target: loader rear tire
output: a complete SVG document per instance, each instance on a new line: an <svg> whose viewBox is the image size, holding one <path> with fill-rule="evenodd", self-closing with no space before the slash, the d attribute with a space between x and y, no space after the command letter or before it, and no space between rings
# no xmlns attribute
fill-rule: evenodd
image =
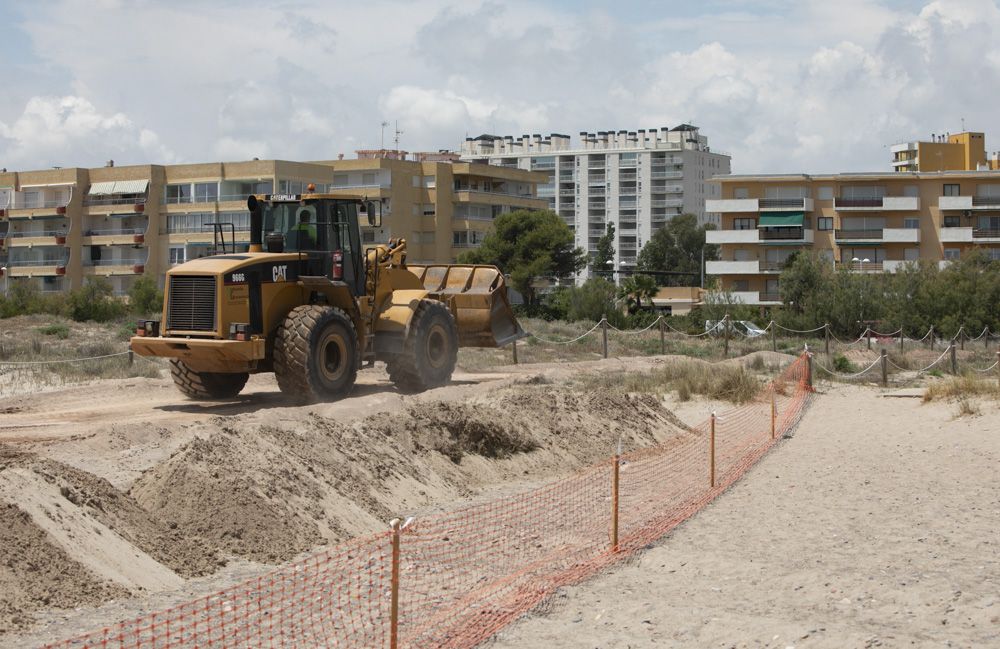
<svg viewBox="0 0 1000 649"><path fill-rule="evenodd" d="M171 377L179 390L188 397L199 400L229 398L235 397L243 389L249 378L249 373L200 372L193 370L182 361L178 359L171 359L170 364Z"/></svg>
<svg viewBox="0 0 1000 649"><path fill-rule="evenodd" d="M457 360L458 340L456 322L447 306L435 300L425 299L420 301L412 318L402 354L396 354L387 359L387 370L392 381L400 391L409 393L422 391L447 384L451 379Z"/></svg>
<svg viewBox="0 0 1000 649"><path fill-rule="evenodd" d="M293 308L278 329L274 346L274 370L280 391L303 402L329 401L346 396L354 386L358 367L358 342L355 327L350 317L342 309L321 305L306 305Z"/></svg>

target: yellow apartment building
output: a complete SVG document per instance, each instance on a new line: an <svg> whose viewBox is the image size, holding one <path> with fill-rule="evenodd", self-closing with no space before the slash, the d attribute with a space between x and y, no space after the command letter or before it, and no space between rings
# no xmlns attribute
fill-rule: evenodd
<svg viewBox="0 0 1000 649"><path fill-rule="evenodd" d="M706 210L721 215L721 229L707 232L706 243L720 245L720 260L706 262L706 274L720 278L719 286L743 303L763 306L780 305L780 273L791 255L806 249L829 261L831 267L856 272L894 272L906 263L923 260L944 264L978 248L1000 261L1000 171L949 171L928 173L916 172L720 176L712 180L720 185L722 199L706 201Z"/></svg>
<svg viewBox="0 0 1000 649"><path fill-rule="evenodd" d="M463 249L478 246L497 215L520 208L545 209L547 202L537 198L537 184L546 180L545 174L482 164L452 162L447 155L417 155L418 160L406 159L406 152L360 151L358 159L306 162L271 160L199 164L114 166L0 173L0 272L5 292L13 282L33 282L43 291L61 291L80 286L88 276L106 276L117 294L126 294L137 276L154 275L162 285L163 274L172 266L213 252L215 223L223 224L227 240L234 237L237 250L245 250L249 242L249 217L245 198L252 193L302 193L311 182L318 192L360 194L372 199L384 199L383 226L361 229L364 243L386 242L391 237L405 237L408 242L409 259L414 262L451 262Z"/></svg>
<svg viewBox="0 0 1000 649"><path fill-rule="evenodd" d="M891 164L894 170L898 172L969 171L1000 168L1000 161L996 153L991 157L987 156L984 133L979 132L964 132L955 134L932 134L929 141L909 141L893 145L890 150L893 157Z"/></svg>

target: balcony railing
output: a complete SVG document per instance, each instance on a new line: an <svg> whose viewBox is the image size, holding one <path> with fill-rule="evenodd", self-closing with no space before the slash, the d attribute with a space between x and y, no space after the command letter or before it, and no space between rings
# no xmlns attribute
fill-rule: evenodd
<svg viewBox="0 0 1000 649"><path fill-rule="evenodd" d="M622 182L633 182L637 180L637 174L634 172L624 172L624 171L619 174L619 180Z"/></svg>
<svg viewBox="0 0 1000 649"><path fill-rule="evenodd" d="M66 230L42 230L40 231L13 231L5 234L6 237L11 239L22 238L62 237L66 236Z"/></svg>
<svg viewBox="0 0 1000 649"><path fill-rule="evenodd" d="M837 268L844 268L851 271L862 272L879 272L883 271L883 261L869 262L860 261L856 262L850 261L843 261L836 264Z"/></svg>
<svg viewBox="0 0 1000 649"><path fill-rule="evenodd" d="M85 230L82 236L110 236L143 234L144 234L147 228L123 228L121 229L103 229Z"/></svg>
<svg viewBox="0 0 1000 649"><path fill-rule="evenodd" d="M147 196L137 197L107 196L103 197L85 198L83 205L86 206L128 205L144 205L147 201Z"/></svg>
<svg viewBox="0 0 1000 649"><path fill-rule="evenodd" d="M883 229L853 229L845 230L840 228L835 231L835 239L851 240L874 239L881 240L883 237Z"/></svg>
<svg viewBox="0 0 1000 649"><path fill-rule="evenodd" d="M684 174L680 171L655 171L651 172L651 179L669 179L682 178Z"/></svg>
<svg viewBox="0 0 1000 649"><path fill-rule="evenodd" d="M587 163L588 168L606 168L606 163L604 159L600 159L598 160L588 160L588 165Z"/></svg>
<svg viewBox="0 0 1000 649"><path fill-rule="evenodd" d="M996 229L986 229L974 228L972 232L973 238L1000 238L1000 230Z"/></svg>
<svg viewBox="0 0 1000 649"><path fill-rule="evenodd" d="M781 302L781 297L779 292L761 292L759 295L759 300L762 302Z"/></svg>
<svg viewBox="0 0 1000 649"><path fill-rule="evenodd" d="M842 207L883 207L883 198L843 198L837 197L835 200L835 206L839 208Z"/></svg>
<svg viewBox="0 0 1000 649"><path fill-rule="evenodd" d="M16 201L12 207L12 209L32 209L55 208L66 207L69 201L65 199L54 199L56 200L32 201L30 203L22 201L20 202Z"/></svg>
<svg viewBox="0 0 1000 649"><path fill-rule="evenodd" d="M148 260L136 258L137 259L112 259L84 260L81 266L88 267L126 266L133 266L137 265L144 266Z"/></svg>
<svg viewBox="0 0 1000 649"><path fill-rule="evenodd" d="M787 266L788 262L786 261L759 261L759 270L762 272L769 272L782 271Z"/></svg>
<svg viewBox="0 0 1000 649"><path fill-rule="evenodd" d="M559 196L571 196L569 197L575 196L576 192L575 189L560 189L559 192Z"/></svg>
<svg viewBox="0 0 1000 649"><path fill-rule="evenodd" d="M976 207L982 206L984 207L993 206L1000 207L1000 197L988 197L972 196L972 205Z"/></svg>
<svg viewBox="0 0 1000 649"><path fill-rule="evenodd" d="M760 240L800 240L805 238L804 228L760 228L758 231Z"/></svg>
<svg viewBox="0 0 1000 649"><path fill-rule="evenodd" d="M7 263L12 267L30 267L59 266L65 266L68 262L68 258L46 258L48 259L18 260L12 259Z"/></svg>
<svg viewBox="0 0 1000 649"><path fill-rule="evenodd" d="M762 210L784 208L803 208L805 205L805 199L801 198L785 199L768 199L759 199L759 209Z"/></svg>

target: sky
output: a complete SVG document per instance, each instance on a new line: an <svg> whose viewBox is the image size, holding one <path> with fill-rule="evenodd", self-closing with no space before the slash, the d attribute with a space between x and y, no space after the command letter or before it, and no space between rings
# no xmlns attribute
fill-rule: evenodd
<svg viewBox="0 0 1000 649"><path fill-rule="evenodd" d="M987 149L1000 151L1000 131L995 124L1000 97L1000 8L995 0L703 0L696 2L669 0L351 0L31 0L0 0L0 167L19 170L105 164L170 163L261 159L322 160L363 148L392 147L397 123L401 150L457 149L466 136L540 134L667 127L687 121L700 127L713 149L731 154L733 173L889 171L891 144L964 129L986 132Z"/></svg>

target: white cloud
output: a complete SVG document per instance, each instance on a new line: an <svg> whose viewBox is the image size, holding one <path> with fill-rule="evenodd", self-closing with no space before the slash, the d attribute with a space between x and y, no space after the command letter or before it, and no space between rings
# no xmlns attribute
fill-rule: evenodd
<svg viewBox="0 0 1000 649"><path fill-rule="evenodd" d="M38 54L33 69L54 69L63 84L48 94L73 90L69 99L36 98L0 126L0 161L8 166L97 164L113 154L159 162L264 157L323 159L379 144L381 120L400 123L402 148L413 151L457 146L467 133L514 134L670 126L689 120L702 127L714 148L732 153L738 172L876 170L889 168L887 146L899 140L959 129L963 116L969 128L987 131L987 144L1000 149L1000 132L991 132L1000 79L1000 13L994 0L929 0L919 8L883 0L783 0L706 3L703 11L689 7L665 17L642 15L627 5L602 11L522 0L451 0L346 2L311 0L292 5L193 3L83 3L72 0L53 0L23 26ZM36 88L41 76L11 85Z"/></svg>
<svg viewBox="0 0 1000 649"><path fill-rule="evenodd" d="M74 166L77 160L97 156L103 160L114 159L128 163L159 161L172 162L177 158L172 151L161 143L158 136L151 130L138 127L123 113L102 114L88 100L75 96L36 97L29 100L22 114L9 124L0 121L0 159L7 168L61 166Z"/></svg>

